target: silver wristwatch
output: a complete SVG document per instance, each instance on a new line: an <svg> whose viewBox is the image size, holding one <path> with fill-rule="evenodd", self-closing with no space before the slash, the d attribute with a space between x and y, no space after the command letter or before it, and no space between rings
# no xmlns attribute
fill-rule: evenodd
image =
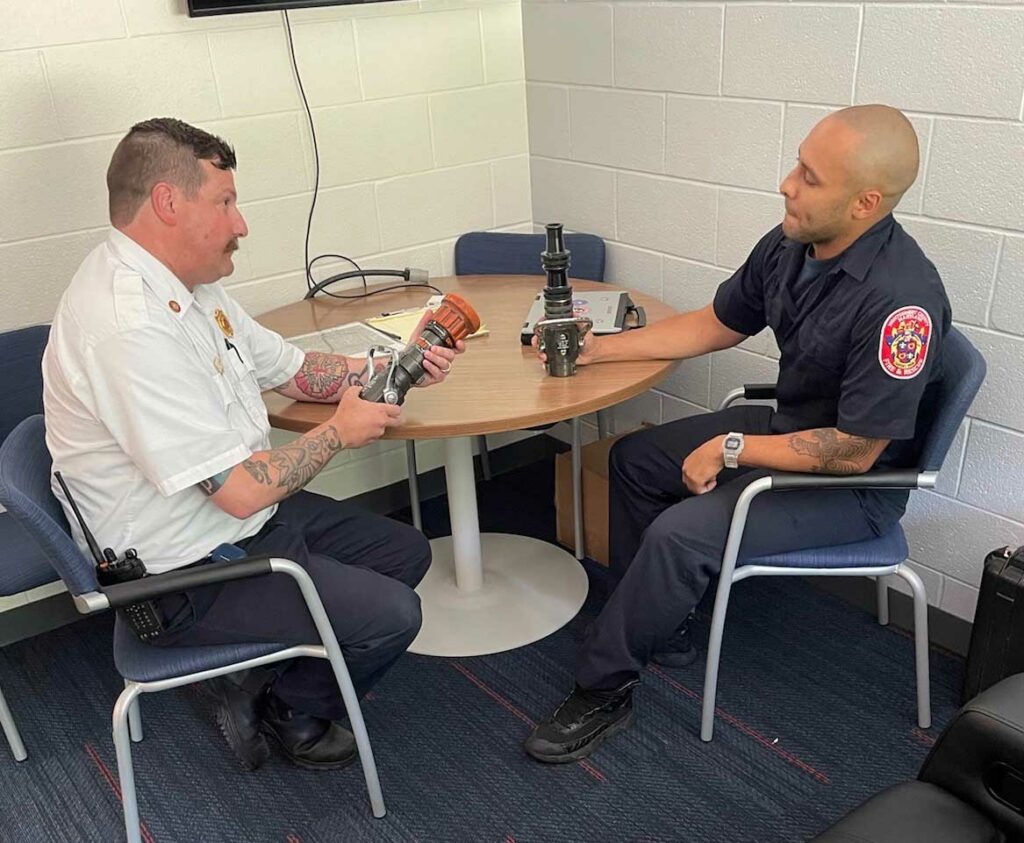
<svg viewBox="0 0 1024 843"><path fill-rule="evenodd" d="M738 459L744 448L744 434L739 432L730 432L724 438L722 447L724 464L726 468L734 469L739 467Z"/></svg>

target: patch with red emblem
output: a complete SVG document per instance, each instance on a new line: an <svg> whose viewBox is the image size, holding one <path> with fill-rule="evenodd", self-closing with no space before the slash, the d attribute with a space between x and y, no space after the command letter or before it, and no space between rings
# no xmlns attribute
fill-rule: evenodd
<svg viewBox="0 0 1024 843"><path fill-rule="evenodd" d="M882 369L891 377L902 380L913 378L921 372L925 365L932 329L931 318L925 309L915 306L899 308L887 317L882 327L879 352L879 359Z"/></svg>

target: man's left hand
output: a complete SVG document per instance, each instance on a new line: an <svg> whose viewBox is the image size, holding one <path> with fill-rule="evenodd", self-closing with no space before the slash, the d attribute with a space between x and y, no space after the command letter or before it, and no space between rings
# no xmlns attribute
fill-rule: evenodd
<svg viewBox="0 0 1024 843"><path fill-rule="evenodd" d="M460 340L456 344L455 350L438 345L433 346L424 353L424 367L426 374L416 386L421 387L427 387L443 382L451 370L455 357L465 351L465 342ZM433 316L433 311L428 309L413 332L413 339L419 336L422 331Z"/></svg>
<svg viewBox="0 0 1024 843"><path fill-rule="evenodd" d="M724 436L716 436L695 449L687 456L682 465L682 476L684 484L691 494L698 495L712 491L717 486L717 477L724 467L722 447Z"/></svg>

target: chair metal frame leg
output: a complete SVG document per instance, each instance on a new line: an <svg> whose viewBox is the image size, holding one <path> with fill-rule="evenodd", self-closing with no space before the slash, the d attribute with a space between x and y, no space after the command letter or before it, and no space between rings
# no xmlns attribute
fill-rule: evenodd
<svg viewBox="0 0 1024 843"><path fill-rule="evenodd" d="M387 815L375 761L358 699L340 648L314 583L305 570L290 560L274 558L269 561L273 572L287 574L296 580L321 639L321 645L298 645L261 657L213 669L157 681L139 682L128 680L113 709L112 726L128 843L142 843L133 765L129 722L132 710L137 708L139 694L158 692L279 661L305 657L325 658L330 662L347 712L352 733L355 739L373 816L378 819Z"/></svg>
<svg viewBox="0 0 1024 843"><path fill-rule="evenodd" d="M610 411L606 409L596 411L598 434L598 439L604 439L609 435L610 425Z"/></svg>
<svg viewBox="0 0 1024 843"><path fill-rule="evenodd" d="M410 504L412 514L413 526L422 533L422 519L419 494L417 460L414 440L410 439L406 441L407 468Z"/></svg>
<svg viewBox="0 0 1024 843"><path fill-rule="evenodd" d="M900 575L907 579L915 593L915 628L918 722L921 728L929 728L930 724L927 613L927 600L921 583L920 600L916 595L916 589L911 578L921 582L914 571L902 564L872 568L782 568L754 565L746 565L738 569L731 568L727 575L724 565L716 595L708 648L701 719L701 739L707 743L713 739L715 705L722 642L731 588L737 582L757 576L867 576L880 580L892 575ZM904 572L909 571L909 578Z"/></svg>
<svg viewBox="0 0 1024 843"><path fill-rule="evenodd" d="M128 715L128 724L129 732L132 742L138 743L142 741L144 736L142 726L140 703L137 697L129 710ZM127 687L129 681L125 680L125 686Z"/></svg>
<svg viewBox="0 0 1024 843"><path fill-rule="evenodd" d="M582 421L578 416L571 420L571 441L574 536L574 547L576 560L582 560L585 556L583 530L582 501Z"/></svg>
<svg viewBox="0 0 1024 843"><path fill-rule="evenodd" d="M319 634L337 681L349 719L352 732L356 742L374 818L382 818L386 812L375 762L360 705L339 645L313 581L303 568L291 561L282 559L271 559L271 569L289 574L297 580Z"/></svg>
<svg viewBox="0 0 1024 843"><path fill-rule="evenodd" d="M115 704L112 715L112 735L115 749L126 833L127 843L141 843L141 834L129 730L130 711L135 705L137 696L145 689L142 684L125 681L125 687Z"/></svg>
<svg viewBox="0 0 1024 843"><path fill-rule="evenodd" d="M853 568L788 568L752 565L745 565L737 570L736 563L750 505L757 495L773 488L771 476L760 478L749 484L741 493L735 505L725 548L713 613L708 648L702 705L700 737L706 743L713 739L715 708L722 642L730 593L733 584L749 577L766 575L783 576L869 576L882 580L885 576L898 575L907 581L913 591L915 620L915 651L918 716L918 723L921 728L929 728L931 724L929 655L928 644L927 597L921 578L904 562L888 566Z"/></svg>
<svg viewBox="0 0 1024 843"><path fill-rule="evenodd" d="M27 752L9 707L0 688L0 724L8 742L14 759L19 762L26 760Z"/></svg>
<svg viewBox="0 0 1024 843"><path fill-rule="evenodd" d="M888 587L884 577L875 577L876 589L877 617L878 624L886 627L889 623Z"/></svg>
<svg viewBox="0 0 1024 843"><path fill-rule="evenodd" d="M721 648L730 591L735 578L734 574L740 544L750 504L756 495L771 488L772 482L770 476L756 480L747 486L739 496L735 505L725 548L713 613L706 663L700 735L702 741L709 742L713 737L715 705Z"/></svg>
<svg viewBox="0 0 1024 843"><path fill-rule="evenodd" d="M914 627L917 688L918 724L921 729L928 729L931 725L929 645L928 630L928 607L927 596L923 583L918 574L903 562L895 572L908 583L912 590L914 606Z"/></svg>
<svg viewBox="0 0 1024 843"><path fill-rule="evenodd" d="M477 442L477 447L480 459L482 474L484 480L489 482L492 478L492 474L489 459L489 453L487 443L486 435L482 434L475 437Z"/></svg>

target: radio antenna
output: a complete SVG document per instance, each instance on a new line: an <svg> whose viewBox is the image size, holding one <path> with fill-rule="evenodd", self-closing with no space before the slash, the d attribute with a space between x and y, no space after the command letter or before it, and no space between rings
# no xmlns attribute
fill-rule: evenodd
<svg viewBox="0 0 1024 843"><path fill-rule="evenodd" d="M104 566L106 561L101 554L98 544L90 530L86 524L72 495L60 472L56 471L54 475L70 505L75 516L82 530L90 551L93 556L97 566Z"/></svg>

